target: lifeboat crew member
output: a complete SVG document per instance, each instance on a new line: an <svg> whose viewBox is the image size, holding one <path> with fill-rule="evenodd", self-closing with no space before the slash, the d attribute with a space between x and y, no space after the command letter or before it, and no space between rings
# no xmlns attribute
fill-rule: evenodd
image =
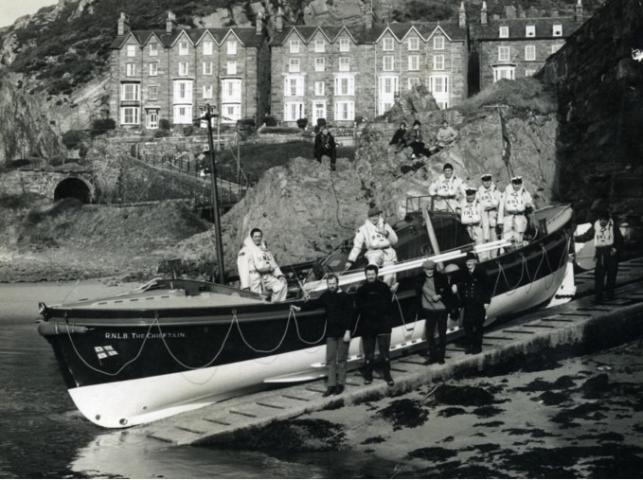
<svg viewBox="0 0 643 480"><path fill-rule="evenodd" d="M353 247L349 255L344 269L350 269L363 249L366 248L365 256L369 264L381 267L394 264L397 260L397 255L394 246L398 243L398 238L392 227L384 221L381 208L376 207L371 207L368 212L368 217L363 224L357 231L353 241ZM395 281L395 274L385 275L384 280L390 287Z"/></svg>
<svg viewBox="0 0 643 480"><path fill-rule="evenodd" d="M461 222L467 229L469 235L476 245L484 243L488 239L484 236L484 232L489 229L483 227L483 208L481 204L476 198L477 190L473 188L465 188L466 198L460 205L459 209Z"/></svg>
<svg viewBox="0 0 643 480"><path fill-rule="evenodd" d="M595 302L600 303L603 299L603 292L608 300L614 299L614 290L618 267L619 254L623 247L624 240L620 230L607 211L600 211L597 220L588 231L581 235L575 237L575 240L585 242L593 239L596 251L595 255L596 265L594 274L595 280Z"/></svg>
<svg viewBox="0 0 643 480"><path fill-rule="evenodd" d="M263 239L263 231L255 227L244 241L243 246L239 252L237 260L237 265L242 289L251 291L269 298L272 303L286 300L287 290L287 282L273 255L268 249Z"/></svg>
<svg viewBox="0 0 643 480"><path fill-rule="evenodd" d="M497 239L496 230L498 223L498 211L501 195L495 184L492 180L492 175L487 173L481 176L482 185L478 189L476 196L483 208L483 219L484 237L486 241L492 242ZM496 254L494 250L491 254L494 258Z"/></svg>
<svg viewBox="0 0 643 480"><path fill-rule="evenodd" d="M503 239L510 241L517 247L522 246L524 235L527 228L527 214L533 210L533 202L531 194L526 190L520 176L516 176L511 179L511 183L506 188L500 202L498 218L502 220Z"/></svg>
<svg viewBox="0 0 643 480"><path fill-rule="evenodd" d="M433 198L433 211L451 212L455 213L458 206L459 202L464 196L462 180L454 174L453 167L450 163L446 163L443 167L443 174L439 176L437 180L430 185L429 189L429 193Z"/></svg>

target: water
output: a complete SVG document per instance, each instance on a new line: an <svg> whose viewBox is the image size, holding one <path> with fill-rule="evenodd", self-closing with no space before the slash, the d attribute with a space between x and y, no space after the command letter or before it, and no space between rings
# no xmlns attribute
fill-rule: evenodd
<svg viewBox="0 0 643 480"><path fill-rule="evenodd" d="M111 287L92 281L81 283L0 285L0 392L0 477L163 477L186 478L221 477L288 477L495 476L605 476L615 472L624 474L643 471L643 410L640 398L643 393L643 347L638 340L612 350L549 364L545 362L526 371L446 383L456 389L466 387L487 389L494 397L493 404L480 406L452 405L436 402L430 386L407 395L325 412L318 412L282 425L292 448L276 451L274 439L267 431L268 444L251 451L242 441L230 449L207 447L175 447L139 436L135 431L105 431L86 421L76 410L65 389L51 348L36 332L37 301L51 303L125 291L130 285ZM589 379L602 374L609 375L612 394L599 393L590 399L581 387ZM319 439L301 435L302 425L333 426L335 434ZM567 376L554 387L543 382L555 382ZM586 411L571 411L581 404ZM565 452L557 457L551 451Z"/></svg>

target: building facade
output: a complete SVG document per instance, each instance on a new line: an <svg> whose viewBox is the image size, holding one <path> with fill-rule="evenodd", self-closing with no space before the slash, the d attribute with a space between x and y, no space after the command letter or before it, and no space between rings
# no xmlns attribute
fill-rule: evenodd
<svg viewBox="0 0 643 480"><path fill-rule="evenodd" d="M163 119L176 126L191 125L208 103L217 107L223 123L233 123L242 118L262 119L268 105L270 82L270 53L260 18L257 28L237 28L183 29L176 26L173 15L169 12L165 30L130 31L123 13L119 19L117 35L112 44L110 112L121 128L156 130Z"/></svg>
<svg viewBox="0 0 643 480"><path fill-rule="evenodd" d="M291 26L283 29L280 21L276 22L277 30L271 42L271 113L287 124L295 124L298 119L305 118L314 124L320 117L336 125L352 125L357 116L371 119L384 113L391 108L400 92L411 89L415 85L423 84L431 91L441 109L454 106L467 97L467 58L468 53L466 19L463 8L458 22L439 22L374 24L371 17L363 26Z"/></svg>
<svg viewBox="0 0 643 480"><path fill-rule="evenodd" d="M477 78L471 83L477 83L480 90L502 79L510 80L533 75L544 65L547 58L563 46L566 40L583 22L583 13L582 0L577 1L574 16L562 17L557 16L547 17L516 17L510 14L507 18L500 18L496 15L492 19L488 18L486 1L481 6L480 23L470 24L471 55L475 57L477 68Z"/></svg>

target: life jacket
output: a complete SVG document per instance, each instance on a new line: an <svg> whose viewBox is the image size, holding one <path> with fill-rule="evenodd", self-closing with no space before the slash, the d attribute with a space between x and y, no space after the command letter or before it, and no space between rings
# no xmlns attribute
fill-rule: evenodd
<svg viewBox="0 0 643 480"><path fill-rule="evenodd" d="M431 194L436 195L442 197L456 197L459 195L462 182L456 175L452 175L448 180L444 175L440 175L435 183L431 185Z"/></svg>
<svg viewBox="0 0 643 480"><path fill-rule="evenodd" d="M265 274L272 273L279 269L276 261L264 242L259 246L255 245L254 241L249 237L247 237L244 242L243 250L248 257L247 261L248 261L249 270L251 273L255 271L261 274Z"/></svg>
<svg viewBox="0 0 643 480"><path fill-rule="evenodd" d="M484 186L480 186L477 193L476 198L478 200L485 210L498 208L500 199L500 194L495 184L491 184L490 188L485 188Z"/></svg>
<svg viewBox="0 0 643 480"><path fill-rule="evenodd" d="M464 225L475 225L480 224L482 219L480 213L480 204L475 198L472 202L464 201L461 205L461 223Z"/></svg>
<svg viewBox="0 0 643 480"><path fill-rule="evenodd" d="M614 245L614 228L613 221L609 220L606 226L604 228L600 223L600 221L596 221L594 225L594 237L595 247L610 247Z"/></svg>
<svg viewBox="0 0 643 480"><path fill-rule="evenodd" d="M527 206L531 205L531 198L528 192L522 187L516 191L511 184L506 187L503 203L504 201L504 212L508 214L523 214Z"/></svg>
<svg viewBox="0 0 643 480"><path fill-rule="evenodd" d="M381 249L391 247L391 241L381 232L385 230L385 225L381 222L381 224L377 226L373 224L369 219L359 229L364 239L364 243L367 249Z"/></svg>

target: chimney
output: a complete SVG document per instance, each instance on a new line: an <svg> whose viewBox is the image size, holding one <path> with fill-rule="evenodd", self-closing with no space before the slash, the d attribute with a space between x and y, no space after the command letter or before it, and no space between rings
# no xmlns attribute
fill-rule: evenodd
<svg viewBox="0 0 643 480"><path fill-rule="evenodd" d="M371 5L366 13L366 26L367 30L372 30L374 25L375 18L374 17L374 12Z"/></svg>
<svg viewBox="0 0 643 480"><path fill-rule="evenodd" d="M283 31L283 21L284 13L283 9L281 5L279 5L275 18L275 29L278 33L279 32Z"/></svg>
<svg viewBox="0 0 643 480"><path fill-rule="evenodd" d="M166 33L171 34L173 31L174 27L176 23L176 18L175 14L168 10L168 14L166 22Z"/></svg>
<svg viewBox="0 0 643 480"><path fill-rule="evenodd" d="M515 19L517 15L516 14L516 7L512 5L506 5L505 8L505 18L510 19Z"/></svg>
<svg viewBox="0 0 643 480"><path fill-rule="evenodd" d="M262 11L261 11L257 13L256 18L256 26L255 24L256 30L256 35L262 35L263 31L263 23L264 15Z"/></svg>
<svg viewBox="0 0 643 480"><path fill-rule="evenodd" d="M577 2L574 9L574 15L575 21L580 22L582 22L583 16L583 7L582 0L577 0Z"/></svg>
<svg viewBox="0 0 643 480"><path fill-rule="evenodd" d="M487 6L486 1L483 1L482 3L480 19L482 25L486 25L488 23L487 12Z"/></svg>
<svg viewBox="0 0 643 480"><path fill-rule="evenodd" d="M459 8L459 21L458 23L460 28L462 29L466 28L466 11L464 1L462 1Z"/></svg>
<svg viewBox="0 0 643 480"><path fill-rule="evenodd" d="M125 13L121 12L118 20L117 31L117 35L120 36L125 35L125 33L129 31L129 21Z"/></svg>

